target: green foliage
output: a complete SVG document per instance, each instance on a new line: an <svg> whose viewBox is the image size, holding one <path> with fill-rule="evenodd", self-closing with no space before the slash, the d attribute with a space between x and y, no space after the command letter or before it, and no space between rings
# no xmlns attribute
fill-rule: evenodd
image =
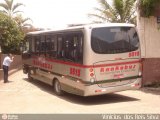
<svg viewBox="0 0 160 120"><path fill-rule="evenodd" d="M22 6L24 5L22 3L18 3L14 4L14 0L4 0L4 3L0 3L0 7L4 10L2 12L11 17L14 17L12 16L18 13L23 11L19 11L18 9L21 5Z"/></svg>
<svg viewBox="0 0 160 120"><path fill-rule="evenodd" d="M22 6L23 6L25 5L21 3L17 3L13 2L16 0L4 0L4 2L2 3L0 3L0 6L1 10L0 11L8 16L14 20L19 27L24 33L26 32L26 28L30 28L33 26L27 22L32 22L32 21L31 19L27 17L28 18L24 18L21 13L23 12L18 10L20 9L19 8Z"/></svg>
<svg viewBox="0 0 160 120"><path fill-rule="evenodd" d="M24 33L20 30L16 23L9 17L2 13L0 13L0 34L1 38L0 36L1 40L0 38L1 41L0 41L2 49L2 52L5 53L12 52L10 53L15 53L19 52L19 45L21 41L22 41L24 37Z"/></svg>
<svg viewBox="0 0 160 120"><path fill-rule="evenodd" d="M154 10L155 12L156 7L160 6L160 0L140 0L139 9L140 7L140 13L142 17L147 17L155 15L154 14Z"/></svg>
<svg viewBox="0 0 160 120"><path fill-rule="evenodd" d="M22 18L24 17L20 14L18 14L14 19L16 22L18 26L21 30L25 32L25 29L27 28L31 28L34 27L30 24L28 23L33 21L29 18Z"/></svg>
<svg viewBox="0 0 160 120"><path fill-rule="evenodd" d="M135 25L136 21L136 15L135 17L136 8L135 4L136 0L113 0L112 5L109 4L107 0L98 0L98 2L100 6L99 8L95 8L95 13L91 14L89 14L89 17L93 17L97 19L97 20L93 22L96 22L100 23L103 22L111 22L128 23L134 23Z"/></svg>
<svg viewBox="0 0 160 120"><path fill-rule="evenodd" d="M19 7L24 5L21 3L14 3L15 0L4 0L4 2L0 3L0 9L1 7L0 16L0 43L2 48L2 52L5 53L11 52L12 53L19 53L19 45L22 41L24 37L24 29L27 25L26 21L30 19L29 18L23 19L23 17L21 15L17 16L17 12L18 13L23 11L19 11ZM20 16L22 17L19 17Z"/></svg>

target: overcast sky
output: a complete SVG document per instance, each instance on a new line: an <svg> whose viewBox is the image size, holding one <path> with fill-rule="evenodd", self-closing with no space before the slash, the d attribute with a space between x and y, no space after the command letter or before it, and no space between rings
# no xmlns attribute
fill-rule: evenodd
<svg viewBox="0 0 160 120"><path fill-rule="evenodd" d="M93 13L93 8L98 6L97 0L14 0L14 2L19 2L24 4L25 6L26 7L21 7L20 10L24 11L25 17L28 17L32 19L33 21L33 25L37 27L49 28L60 27L69 24L83 23L87 23L91 22L91 18L90 20L87 15L89 13ZM0 0L0 2L3 2L3 0Z"/></svg>

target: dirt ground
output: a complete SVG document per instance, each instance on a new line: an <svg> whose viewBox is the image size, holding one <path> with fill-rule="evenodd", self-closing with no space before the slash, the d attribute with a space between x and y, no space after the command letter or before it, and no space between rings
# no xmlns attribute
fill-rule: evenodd
<svg viewBox="0 0 160 120"><path fill-rule="evenodd" d="M34 81L30 82L27 79L25 74L23 74L22 70L20 70L15 73L11 75L10 75L9 79L11 82L4 84L2 80L0 80L0 113L18 113L55 113L86 113L84 114L90 113L94 114L95 113L130 113L159 113L160 115L160 91L158 90L154 91L149 89L131 90L110 94L100 96L84 97L69 94L65 94L65 95L60 97L60 96L55 95L53 91L53 88L43 83L38 81Z"/></svg>

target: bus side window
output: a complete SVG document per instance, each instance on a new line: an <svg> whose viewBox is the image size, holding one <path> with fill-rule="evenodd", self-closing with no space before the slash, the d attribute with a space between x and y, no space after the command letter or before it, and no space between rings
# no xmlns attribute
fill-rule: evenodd
<svg viewBox="0 0 160 120"><path fill-rule="evenodd" d="M41 56L45 56L46 48L47 48L45 38L45 36L41 36L40 39L40 54Z"/></svg>
<svg viewBox="0 0 160 120"><path fill-rule="evenodd" d="M78 61L78 48L77 50L78 46L78 39L77 35L75 35L73 36L72 47L71 53L72 59L75 63L76 62Z"/></svg>
<svg viewBox="0 0 160 120"><path fill-rule="evenodd" d="M29 47L30 45L30 50L29 51L34 54L35 52L35 40L32 36L30 43Z"/></svg>
<svg viewBox="0 0 160 120"><path fill-rule="evenodd" d="M77 63L82 63L82 34L78 33L68 33L67 35L66 33L65 39L63 43L64 45L63 44L64 48L65 52L64 51L65 55L65 60L70 61Z"/></svg>
<svg viewBox="0 0 160 120"><path fill-rule="evenodd" d="M46 35L45 40L46 38L46 57L51 57L51 35Z"/></svg>
<svg viewBox="0 0 160 120"><path fill-rule="evenodd" d="M33 39L35 39L35 55L39 56L40 52L40 46L41 48L40 43L40 37L37 36Z"/></svg>
<svg viewBox="0 0 160 120"><path fill-rule="evenodd" d="M69 60L73 61L71 54L73 47L73 38L72 34L67 34L66 33L65 38L63 43L64 53L65 60L68 60L71 61Z"/></svg>
<svg viewBox="0 0 160 120"><path fill-rule="evenodd" d="M82 56L83 52L82 50L83 48L83 38L81 34L77 34L74 36L74 40L73 51L73 57L74 61L78 63L82 63L82 58L83 54Z"/></svg>
<svg viewBox="0 0 160 120"><path fill-rule="evenodd" d="M57 40L55 35L52 35L51 44L50 43L51 47L51 56L54 58L58 57L57 56Z"/></svg>
<svg viewBox="0 0 160 120"><path fill-rule="evenodd" d="M57 41L58 39L58 46L57 57L61 59L62 58L64 58L64 54L63 45L63 37L62 36L58 36Z"/></svg>
<svg viewBox="0 0 160 120"><path fill-rule="evenodd" d="M46 57L52 58L56 58L57 56L57 49L56 44L57 46L56 36L54 35L47 35L46 38Z"/></svg>
<svg viewBox="0 0 160 120"><path fill-rule="evenodd" d="M24 51L28 53L31 53L32 51L32 47L33 49L32 44L32 36L28 36L24 38L25 40L25 42L22 49L24 49L21 51Z"/></svg>

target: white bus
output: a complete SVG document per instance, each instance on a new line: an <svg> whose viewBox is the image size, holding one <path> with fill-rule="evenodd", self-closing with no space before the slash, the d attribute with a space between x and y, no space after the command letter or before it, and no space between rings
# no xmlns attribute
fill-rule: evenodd
<svg viewBox="0 0 160 120"><path fill-rule="evenodd" d="M110 23L108 24L95 24L73 27L65 28L67 29L57 30L41 31L28 33L25 38L26 44L26 50L22 53L23 63L23 69L24 73L28 74L29 79L34 79L39 80L53 86L56 94L61 95L64 91L70 93L82 96L89 96L98 95L121 91L125 90L136 89L141 88L142 70L139 38L134 25L130 24L118 23Z"/></svg>

